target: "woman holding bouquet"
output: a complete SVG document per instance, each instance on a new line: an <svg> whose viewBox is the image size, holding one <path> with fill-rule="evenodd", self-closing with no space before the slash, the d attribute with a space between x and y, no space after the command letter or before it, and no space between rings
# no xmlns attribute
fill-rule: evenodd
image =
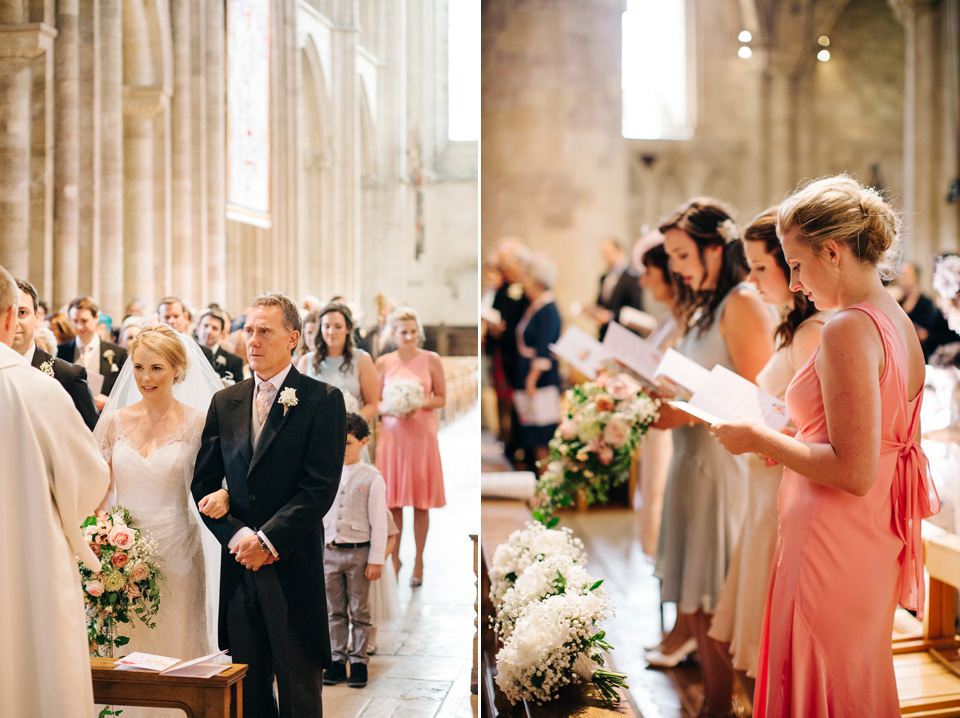
<svg viewBox="0 0 960 718"><path fill-rule="evenodd" d="M429 527L429 509L443 507L445 503L442 470L437 435L438 425L434 410L445 406L445 382L442 364L438 354L421 349L423 334L417 313L412 309L403 307L394 311L387 320L398 350L381 356L375 361L380 384L379 412L382 416L382 427L376 451L376 464L386 482L387 502L399 530L393 557L394 566L400 571L399 546L403 528L403 506L413 506L416 555L410 586L421 586L423 575L423 552ZM422 404L416 399L422 394Z"/></svg>
<svg viewBox="0 0 960 718"><path fill-rule="evenodd" d="M133 341L129 362L125 363L94 433L111 473L111 486L101 510L118 504L128 509L136 527L156 543L166 580L160 584L160 607L152 630L132 620L127 630L130 640L123 652L143 652L187 659L210 653L213 645L213 606L207 602L208 590L216 596L215 584L208 586L202 545L200 519L188 491L205 418L205 411L213 394L223 385L195 342L165 325L146 327ZM201 499L200 509L215 516L226 512L226 492L222 490ZM130 716L169 716L172 712L129 708Z"/></svg>
<svg viewBox="0 0 960 718"><path fill-rule="evenodd" d="M659 428L673 428L674 451L667 478L654 575L661 579L661 600L677 603L679 630L662 642L659 652L662 666L691 649L693 640L684 640L684 628L694 635L701 663L706 697L700 716L723 715L730 711L733 680L728 658L707 634L746 509L747 489L747 458L730 456L710 433L708 426L677 410L662 405ZM708 369L720 364L753 382L773 353L774 317L753 289L742 283L747 273L744 250L730 212L718 200L697 197L684 204L660 227L672 272L680 277L677 311L686 330L676 345L677 351Z"/></svg>
<svg viewBox="0 0 960 718"><path fill-rule="evenodd" d="M368 353L356 347L354 339L354 323L351 312L347 305L339 302L331 302L316 314L319 329L316 333L314 346L308 346L309 352L298 361L297 369L302 373L337 387L344 392L348 410L360 413L370 424L374 421L377 410L377 373L372 359ZM357 402L356 408L351 408L346 392Z"/></svg>

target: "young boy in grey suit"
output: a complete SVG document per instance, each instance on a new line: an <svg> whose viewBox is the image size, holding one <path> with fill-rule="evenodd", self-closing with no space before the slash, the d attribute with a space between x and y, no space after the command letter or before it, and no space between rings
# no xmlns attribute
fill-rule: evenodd
<svg viewBox="0 0 960 718"><path fill-rule="evenodd" d="M361 415L350 412L346 418L346 447L340 485L332 507L323 519L326 541L324 563L333 665L324 672L323 684L333 685L347 680L349 687L363 688L367 683L368 645L371 627L369 600L370 581L379 579L385 558L387 534L385 483L378 470L360 460L360 455L368 440L369 426ZM348 622L353 622L353 648L348 652ZM348 659L350 664L348 677L346 664Z"/></svg>

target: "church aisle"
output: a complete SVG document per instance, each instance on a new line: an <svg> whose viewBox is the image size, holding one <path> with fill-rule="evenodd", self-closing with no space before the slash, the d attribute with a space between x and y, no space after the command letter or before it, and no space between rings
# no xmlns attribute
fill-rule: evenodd
<svg viewBox="0 0 960 718"><path fill-rule="evenodd" d="M478 489L480 457L479 434L480 414L477 406L438 432L444 472L447 506L430 512L431 525L425 550L424 583L419 589L408 587L414 556L411 508L405 510L405 528L400 548L401 568L399 588L402 617L379 631L377 652L370 660L368 685L362 689L349 688L346 684L323 687L324 713L342 718L363 717L372 718L470 718L476 715L476 697L470 694L476 591L470 534L479 531Z"/></svg>

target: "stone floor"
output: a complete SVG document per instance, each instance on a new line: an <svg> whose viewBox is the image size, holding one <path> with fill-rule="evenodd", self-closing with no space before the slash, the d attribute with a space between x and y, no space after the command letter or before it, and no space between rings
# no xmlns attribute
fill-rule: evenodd
<svg viewBox="0 0 960 718"><path fill-rule="evenodd" d="M368 718L474 718L477 714L477 698L470 693L476 590L470 534L479 532L480 412L476 407L441 430L439 436L444 471L447 506L430 512L431 525L424 557L424 584L415 590L408 587L414 556L411 509L404 518L410 529L404 531L400 552L402 567L399 580L402 617L392 625L380 628L377 654L370 658L368 686L360 690L341 685L323 687L324 714L341 718L363 717Z"/></svg>

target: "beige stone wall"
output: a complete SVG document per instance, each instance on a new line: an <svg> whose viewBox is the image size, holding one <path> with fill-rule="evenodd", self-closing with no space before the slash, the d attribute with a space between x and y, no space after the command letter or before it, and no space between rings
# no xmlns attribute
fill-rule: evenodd
<svg viewBox="0 0 960 718"><path fill-rule="evenodd" d="M614 3L541 3L523 0L493 0L484 5L484 36L482 240L486 252L502 234L524 235L535 248L548 247L561 266L561 311L573 300L591 299L600 267L591 238L618 231L634 238L692 195L712 194L734 205L743 221L788 194L801 180L847 170L865 182L883 186L906 215L905 256L924 262L936 251L957 251L959 203L946 203L947 188L958 173L957 127L959 0L851 0L845 3L746 3L735 0L690 0L687 5L692 64L693 136L685 140L620 140L619 106L613 95L619 81L620 17ZM738 58L738 33L745 28L753 32L751 59ZM816 61L818 35L830 36L832 59L827 64Z"/></svg>
<svg viewBox="0 0 960 718"><path fill-rule="evenodd" d="M489 251L500 236L522 235L534 249L548 251L563 267L557 288L562 312L571 301L590 302L596 298L596 280L603 269L598 249L605 234L624 235L627 229L627 195L624 142L621 137L620 48L620 18L624 3L620 0L577 1L495 0L483 3L481 211L483 252Z"/></svg>
<svg viewBox="0 0 960 718"><path fill-rule="evenodd" d="M452 175L439 165L445 153L446 0L270 0L271 29L271 226L265 229L225 218L225 90L226 52L224 3L181 0L68 0L61 3L0 1L0 120L8 129L0 138L0 263L35 282L41 295L59 305L81 292L93 294L110 315L119 316L127 299L136 294L150 307L163 294L178 293L198 308L213 300L240 312L256 293L277 288L295 296L345 294L373 315L373 297L381 291L422 308L427 323L476 323L477 146ZM412 252L416 236L411 156L414 137L419 137L429 250L418 262ZM463 197L473 192L474 203L464 211Z"/></svg>

